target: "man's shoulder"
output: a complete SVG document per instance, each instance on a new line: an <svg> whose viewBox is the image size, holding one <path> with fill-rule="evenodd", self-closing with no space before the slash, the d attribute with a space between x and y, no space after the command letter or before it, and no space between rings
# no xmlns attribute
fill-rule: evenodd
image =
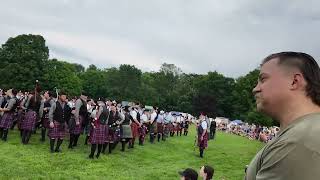
<svg viewBox="0 0 320 180"><path fill-rule="evenodd" d="M312 114L306 115L298 119L297 122L293 122L293 124L289 126L281 136L283 136L283 139L287 139L293 142L300 142L313 140L317 140L319 138L316 136L320 131L320 113L316 113Z"/></svg>

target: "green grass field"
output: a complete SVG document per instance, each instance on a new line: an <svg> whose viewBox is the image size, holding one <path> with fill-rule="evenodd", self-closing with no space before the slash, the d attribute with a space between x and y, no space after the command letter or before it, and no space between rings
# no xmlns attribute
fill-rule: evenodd
<svg viewBox="0 0 320 180"><path fill-rule="evenodd" d="M215 179L239 180L243 178L245 165L249 163L258 150L264 145L256 141L251 141L245 138L218 132L214 141L209 141L209 146L204 155L204 159L198 158L198 150L194 151L193 143L194 144L195 129L192 125L188 136L174 137L167 139L167 141L153 144L146 142L145 146L141 147L136 145L134 149L127 150L121 153L119 144L111 155L103 155L98 159L91 160L87 159L90 150L90 146L83 146L84 138L82 137L80 141L80 146L73 150L67 150L68 141L64 141L62 148L62 153L49 154L49 144L47 140L44 144L39 142L39 134L33 135L28 146L20 144L19 131L9 131L8 142L0 142L0 179L112 179L119 180L130 179L134 180L143 179L148 179L152 180L161 179L179 179L178 171L188 167L193 168L198 171L201 165L207 164L213 166L215 170Z"/></svg>

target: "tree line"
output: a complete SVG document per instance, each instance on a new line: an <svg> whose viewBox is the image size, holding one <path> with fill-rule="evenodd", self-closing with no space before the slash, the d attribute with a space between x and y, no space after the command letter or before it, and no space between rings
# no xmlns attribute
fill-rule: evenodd
<svg viewBox="0 0 320 180"><path fill-rule="evenodd" d="M14 87L20 90L24 90L28 91L33 89L35 80L39 80L43 89L53 90L55 88L62 89L71 96L78 96L84 90L93 98L101 98L99 97L114 99L118 101L130 101L139 102L145 105L155 105L167 111L175 111L186 112L196 115L203 111L212 117L222 116L232 119L240 119L250 123L271 126L275 123L269 118L257 112L255 108L255 101L252 94L252 90L257 81L259 70L255 69L244 76L237 78L233 78L227 77L215 71L204 74L191 74L183 73L180 68L173 64L163 63L158 72L143 72L133 65L126 64L122 64L118 67L99 68L92 64L87 69L80 64L68 62L56 59L49 59L49 49L46 45L45 39L41 35L23 34L15 37L11 37L0 47L0 87L5 89Z"/></svg>

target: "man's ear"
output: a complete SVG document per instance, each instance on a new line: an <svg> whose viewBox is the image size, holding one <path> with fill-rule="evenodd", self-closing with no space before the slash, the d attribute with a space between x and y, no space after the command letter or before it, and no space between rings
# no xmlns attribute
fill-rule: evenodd
<svg viewBox="0 0 320 180"><path fill-rule="evenodd" d="M303 75L301 73L298 73L294 74L292 79L291 86L291 90L295 90L300 88L304 86L305 85L305 81Z"/></svg>

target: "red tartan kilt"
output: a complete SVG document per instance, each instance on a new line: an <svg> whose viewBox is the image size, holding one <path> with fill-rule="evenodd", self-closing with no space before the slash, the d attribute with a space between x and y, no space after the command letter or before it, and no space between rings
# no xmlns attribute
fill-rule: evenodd
<svg viewBox="0 0 320 180"><path fill-rule="evenodd" d="M174 128L176 132L177 131L181 131L181 129L180 124L177 123Z"/></svg>
<svg viewBox="0 0 320 180"><path fill-rule="evenodd" d="M14 113L12 112L5 112L2 117L0 123L0 128L9 129L12 125L14 118Z"/></svg>
<svg viewBox="0 0 320 180"><path fill-rule="evenodd" d="M138 132L139 127L138 124L134 123L131 123L131 125L132 137L135 138L139 136L139 130Z"/></svg>
<svg viewBox="0 0 320 180"><path fill-rule="evenodd" d="M63 139L65 137L66 133L66 123L64 123L64 126L60 123L56 121L54 121L54 128L49 128L48 136L52 139Z"/></svg>
<svg viewBox="0 0 320 180"><path fill-rule="evenodd" d="M169 131L171 132L174 131L174 127L172 123L169 123L167 126Z"/></svg>
<svg viewBox="0 0 320 180"><path fill-rule="evenodd" d="M161 123L157 123L157 133L163 133L163 124Z"/></svg>
<svg viewBox="0 0 320 180"><path fill-rule="evenodd" d="M79 118L79 123L80 121L79 125L77 125L72 129L69 130L69 133L72 134L77 134L75 135L81 134L83 130L82 127L82 123L84 119L84 117L80 115Z"/></svg>
<svg viewBox="0 0 320 180"><path fill-rule="evenodd" d="M198 134L198 147L200 147L204 148L208 147L208 133L206 132L202 141L201 140L201 135Z"/></svg>
<svg viewBox="0 0 320 180"><path fill-rule="evenodd" d="M90 138L90 143L93 144L104 144L106 140L107 134L107 125L99 125L101 124L98 125L94 128L91 129Z"/></svg>
<svg viewBox="0 0 320 180"><path fill-rule="evenodd" d="M25 113L25 117L22 121L21 124L21 128L22 130L26 130L30 131L34 130L37 118L37 115L35 111L30 110Z"/></svg>

